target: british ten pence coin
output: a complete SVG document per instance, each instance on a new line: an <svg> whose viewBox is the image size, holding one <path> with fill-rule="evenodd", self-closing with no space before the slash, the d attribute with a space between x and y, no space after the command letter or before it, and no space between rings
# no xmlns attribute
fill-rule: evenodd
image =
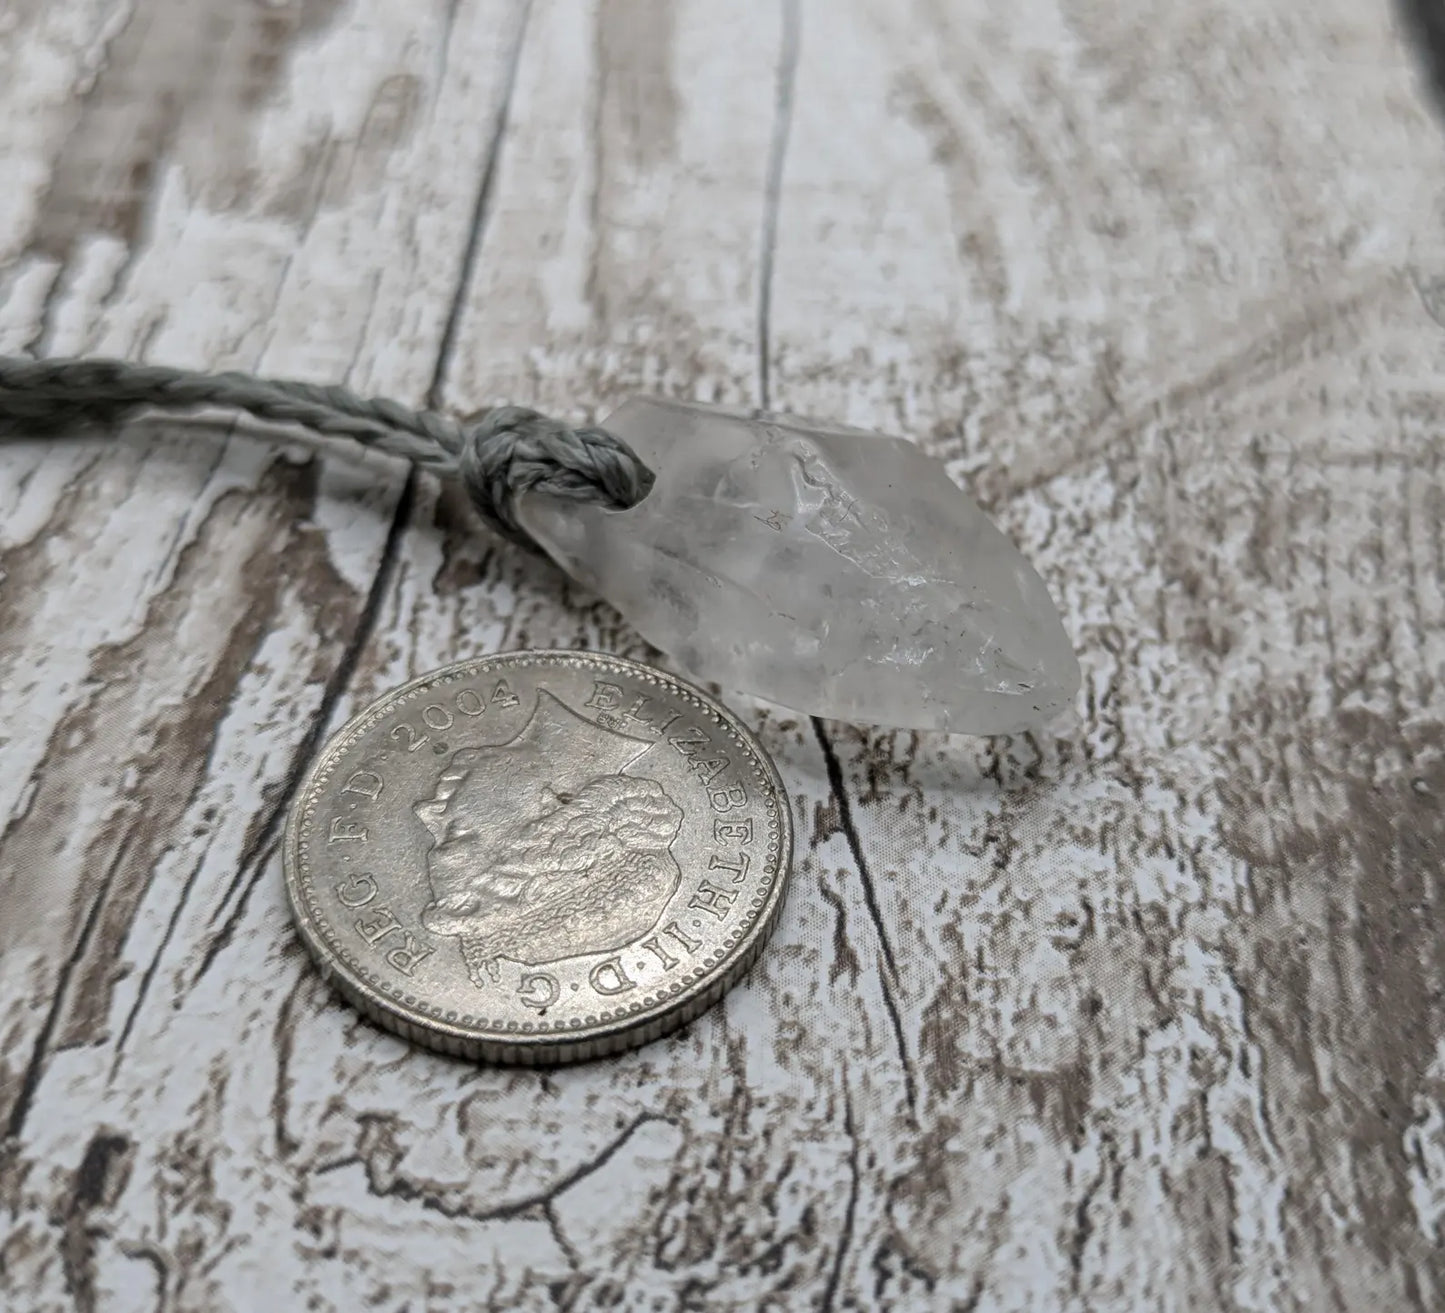
<svg viewBox="0 0 1445 1313"><path fill-rule="evenodd" d="M383 696L335 734L309 772L288 816L284 860L287 889L300 934L326 977L367 1017L409 1039L449 1053L498 1062L553 1063L601 1056L653 1040L702 1013L739 979L763 946L782 900L792 855L790 810L777 772L758 742L731 713L690 684L640 664L592 653L535 651L479 658L434 671Z"/></svg>

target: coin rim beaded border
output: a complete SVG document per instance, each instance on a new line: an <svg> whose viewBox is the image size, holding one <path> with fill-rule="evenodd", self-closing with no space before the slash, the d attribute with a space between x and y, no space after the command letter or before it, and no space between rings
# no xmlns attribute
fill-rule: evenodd
<svg viewBox="0 0 1445 1313"><path fill-rule="evenodd" d="M357 1010L379 1025L407 1039L456 1056L501 1063L549 1065L600 1057L649 1043L696 1018L720 1000L757 959L773 929L793 866L793 827L790 799L775 765L758 740L732 712L676 676L616 655L544 648L492 654L437 668L393 689L355 715L332 736L305 776L288 813L283 851L285 885L296 929L323 977ZM758 894L746 904L749 918L681 982L618 1010L583 1020L517 1023L431 1010L414 996L389 988L334 937L323 909L315 905L306 831L328 778L355 741L402 703L444 682L519 667L534 668L541 665L621 669L632 678L666 687L724 729L750 756L757 781L772 785L777 802L767 798L770 849L763 865Z"/></svg>

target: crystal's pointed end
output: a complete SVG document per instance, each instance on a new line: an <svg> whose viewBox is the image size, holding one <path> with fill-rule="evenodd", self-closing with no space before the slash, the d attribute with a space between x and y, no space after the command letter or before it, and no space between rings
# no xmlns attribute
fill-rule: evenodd
<svg viewBox="0 0 1445 1313"><path fill-rule="evenodd" d="M527 528L567 572L605 596L652 642L693 673L807 714L882 726L976 734L1009 733L1045 725L1072 704L1079 685L1079 665L1057 609L1037 573L972 500L950 482L942 466L908 443L774 416L756 417L699 405L637 398L609 419L608 427L643 453L658 477L654 489L641 504L621 513L530 495L518 509Z"/></svg>

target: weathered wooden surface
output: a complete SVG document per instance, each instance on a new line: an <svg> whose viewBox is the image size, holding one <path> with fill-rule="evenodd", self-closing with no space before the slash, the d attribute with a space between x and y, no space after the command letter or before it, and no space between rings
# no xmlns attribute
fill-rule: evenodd
<svg viewBox="0 0 1445 1313"><path fill-rule="evenodd" d="M460 498L389 463L236 427L138 423L119 436L0 448L0 1226L0 1289L13 1309L498 1308L1436 1309L1445 1304L1445 699L1445 438L1445 205L1440 132L1395 15L1359 0L1225 0L1136 7L1109 0L813 0L792 4L563 0L5 0L0 29L0 350L105 353L309 377L466 409L506 398L579 417L638 389L787 408L913 435L950 461L1047 575L1086 668L1079 722L1051 736L983 743L811 724L734 697L780 761L800 820L799 874L775 944L741 989L685 1035L620 1060L549 1074L482 1069L411 1050L354 1018L319 985L287 925L276 848L283 808L324 731L392 682L455 657L517 645L585 645L649 656L609 609L475 529Z"/></svg>

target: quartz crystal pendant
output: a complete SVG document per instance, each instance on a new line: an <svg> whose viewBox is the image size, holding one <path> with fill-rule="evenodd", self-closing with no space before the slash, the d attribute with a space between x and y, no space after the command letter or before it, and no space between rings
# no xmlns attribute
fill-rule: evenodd
<svg viewBox="0 0 1445 1313"><path fill-rule="evenodd" d="M699 676L811 715L895 727L994 735L1038 726L1069 706L1080 682L1078 664L1056 608L1037 573L972 500L951 482L943 465L903 440L781 417L653 398L636 398L605 421L656 473L655 487L641 503L621 512L530 493L518 506L521 522L564 570L611 601L645 638Z"/></svg>

